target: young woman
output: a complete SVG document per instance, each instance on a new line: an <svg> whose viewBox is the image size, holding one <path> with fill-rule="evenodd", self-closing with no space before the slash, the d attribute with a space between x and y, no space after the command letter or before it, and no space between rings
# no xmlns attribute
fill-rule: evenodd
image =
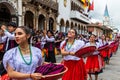
<svg viewBox="0 0 120 80"><path fill-rule="evenodd" d="M84 63L82 58L77 57L75 56L75 52L82 48L84 46L84 42L80 40L76 40L75 38L77 37L77 33L75 29L70 29L68 32L68 36L67 34L68 39L64 40L61 44L60 46L61 52L61 53L63 56L63 61L64 59L63 63L67 68L68 66L68 71L63 75L62 80L86 80L86 72Z"/></svg>
<svg viewBox="0 0 120 80"><path fill-rule="evenodd" d="M34 73L35 70L37 66L41 65L42 63L42 59L41 50L37 48L30 45L28 41L28 40L30 37L30 30L27 28L29 27L22 26L18 27L15 31L15 41L17 42L18 46L14 48L13 48L6 52L4 56L3 61L4 66L7 71L8 74L11 79L12 77L12 80L20 80L18 79L27 80L34 80L39 79L43 77L40 73Z"/></svg>
<svg viewBox="0 0 120 80"><path fill-rule="evenodd" d="M98 80L98 75L102 70L102 61L101 56L100 56L98 51L93 52L93 55L92 55L88 57L87 56L86 64L86 68L88 75L89 73L90 80L92 80L92 78L91 74L94 74L95 76L95 80ZM88 43L87 42L85 46L96 46L97 49L100 45L98 45L100 44L96 42L95 39L96 36L92 34L90 37L89 41L90 40Z"/></svg>
<svg viewBox="0 0 120 80"><path fill-rule="evenodd" d="M102 59L103 57L104 68L105 70L105 66L108 60L108 56L107 53L108 55L108 50L103 50L101 53ZM106 37L107 36L103 35L101 37L101 41L100 39L99 43L101 47L107 44L108 44L106 40Z"/></svg>
<svg viewBox="0 0 120 80"><path fill-rule="evenodd" d="M55 51L55 47L54 40L55 42L54 33L50 30L48 30L46 34L46 31L44 31L44 40L46 40L46 42L44 46L44 47L47 51L49 53L46 53L45 57L45 61L48 62L50 62L55 63L56 61L55 54L54 49Z"/></svg>

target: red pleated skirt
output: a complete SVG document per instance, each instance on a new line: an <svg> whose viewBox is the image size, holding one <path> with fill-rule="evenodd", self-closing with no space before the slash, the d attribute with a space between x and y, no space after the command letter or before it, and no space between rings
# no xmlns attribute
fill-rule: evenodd
<svg viewBox="0 0 120 80"><path fill-rule="evenodd" d="M91 56L87 57L86 63L86 67L87 73L93 73L100 72L103 66L103 61L101 57L102 56L96 55Z"/></svg>
<svg viewBox="0 0 120 80"><path fill-rule="evenodd" d="M106 50L102 50L101 52L100 50L100 54L103 58L107 57L107 51Z"/></svg>
<svg viewBox="0 0 120 80"><path fill-rule="evenodd" d="M80 61L72 60L64 61L63 63L67 68L68 66L68 71L63 75L62 80L85 80L87 77L87 75L84 62L83 63L83 59L78 60Z"/></svg>
<svg viewBox="0 0 120 80"><path fill-rule="evenodd" d="M117 45L114 45L113 50L113 52L116 52L117 50Z"/></svg>

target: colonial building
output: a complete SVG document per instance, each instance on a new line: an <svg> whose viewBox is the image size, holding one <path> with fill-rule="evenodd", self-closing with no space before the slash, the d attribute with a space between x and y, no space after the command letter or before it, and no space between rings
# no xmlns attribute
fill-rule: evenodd
<svg viewBox="0 0 120 80"><path fill-rule="evenodd" d="M57 19L58 13L58 4L56 0L0 0L0 21L1 25L3 23L7 23L11 21L16 22L20 27L20 25L24 25L29 27L33 29L35 29L33 28L41 30L45 29L56 30L57 21L56 17Z"/></svg>
<svg viewBox="0 0 120 80"><path fill-rule="evenodd" d="M88 29L88 33L90 34L94 34L98 36L99 37L104 34L107 36L111 37L113 30L110 28L102 24L98 23L93 23L95 24L89 24L87 25Z"/></svg>
<svg viewBox="0 0 120 80"><path fill-rule="evenodd" d="M81 34L86 34L87 32L87 26L86 25L90 23L90 21L87 14L85 14L85 12L83 4L81 0L58 0L59 7L58 10L59 15L58 16L57 21L58 25L57 26L57 30L59 30L63 32L67 32L70 28L74 28Z"/></svg>

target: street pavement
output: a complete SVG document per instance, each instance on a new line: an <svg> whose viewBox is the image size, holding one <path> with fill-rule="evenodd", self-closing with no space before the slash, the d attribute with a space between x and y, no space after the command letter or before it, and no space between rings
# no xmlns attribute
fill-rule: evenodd
<svg viewBox="0 0 120 80"><path fill-rule="evenodd" d="M99 80L120 80L120 45L117 52L117 53L113 55L111 59L110 58L110 63L108 66L107 64L104 71L102 71L104 72L99 75Z"/></svg>
<svg viewBox="0 0 120 80"><path fill-rule="evenodd" d="M119 46L117 53L112 56L110 60L110 64L108 65L106 65L105 70L104 68L103 73L99 74L99 79L97 80L120 80L120 48ZM61 62L62 58L62 56L61 55L57 55L56 58L58 63ZM94 78L94 74L93 76L92 74L93 80L96 80ZM89 78L87 79L89 80Z"/></svg>

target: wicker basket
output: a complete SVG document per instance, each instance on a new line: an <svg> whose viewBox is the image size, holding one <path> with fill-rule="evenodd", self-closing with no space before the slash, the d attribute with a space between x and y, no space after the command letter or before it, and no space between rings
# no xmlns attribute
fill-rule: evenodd
<svg viewBox="0 0 120 80"><path fill-rule="evenodd" d="M96 46L89 46L82 48L75 53L76 56L79 57L86 57L92 55L92 53L96 50Z"/></svg>
<svg viewBox="0 0 120 80"><path fill-rule="evenodd" d="M45 78L39 79L42 80L57 80L61 78L68 69L65 65L64 67L65 67L64 71L61 72L56 74L50 75L45 75Z"/></svg>
<svg viewBox="0 0 120 80"><path fill-rule="evenodd" d="M107 50L108 50L110 46L108 44L103 46L102 46L98 48L98 51Z"/></svg>

